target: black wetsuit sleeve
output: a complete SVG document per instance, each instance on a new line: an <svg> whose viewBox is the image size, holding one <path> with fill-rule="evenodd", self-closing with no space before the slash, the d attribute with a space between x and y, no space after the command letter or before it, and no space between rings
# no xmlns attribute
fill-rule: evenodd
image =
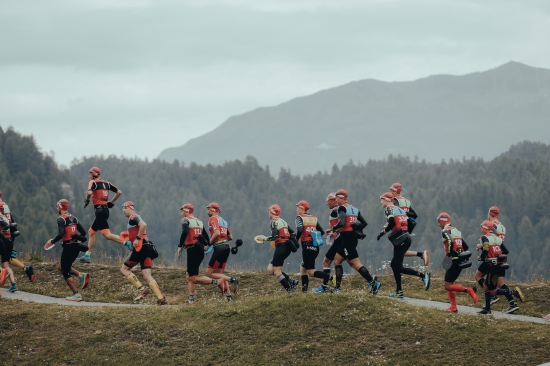
<svg viewBox="0 0 550 366"><path fill-rule="evenodd" d="M361 223L366 226L368 225L367 221L366 221L360 212L358 212L358 215L357 220Z"/></svg>
<svg viewBox="0 0 550 366"><path fill-rule="evenodd" d="M109 183L109 190L116 193L116 191L117 193L119 189L114 185L111 183Z"/></svg>
<svg viewBox="0 0 550 366"><path fill-rule="evenodd" d="M288 232L289 230L290 235L294 235L295 233L295 232L292 228L288 227Z"/></svg>
<svg viewBox="0 0 550 366"><path fill-rule="evenodd" d="M488 252L489 251L484 249L481 254L481 256L480 256L483 261L486 259ZM488 241L487 237L483 236L481 238L481 243L484 247L486 242L487 244L488 242Z"/></svg>
<svg viewBox="0 0 550 366"><path fill-rule="evenodd" d="M462 243L462 244L464 251L468 251L469 249L469 247L463 238Z"/></svg>
<svg viewBox="0 0 550 366"><path fill-rule="evenodd" d="M409 212L407 212L407 216L410 218L417 219L418 216L412 207L413 206L409 207Z"/></svg>
<svg viewBox="0 0 550 366"><path fill-rule="evenodd" d="M321 234L321 236L325 234L325 232L319 223L318 221L316 225L316 230L320 232ZM297 236L299 237L298 234Z"/></svg>
<svg viewBox="0 0 550 366"><path fill-rule="evenodd" d="M388 223L384 230L386 233L390 231L394 227L396 223L395 224L395 219L393 216L389 218L387 222Z"/></svg>
<svg viewBox="0 0 550 366"><path fill-rule="evenodd" d="M10 218L12 223L15 222L17 222L13 214L11 212L10 214Z"/></svg>
<svg viewBox="0 0 550 366"><path fill-rule="evenodd" d="M333 226L332 230L333 229L335 231L344 226L346 222L346 215L347 211L345 207L344 206L340 206L338 209L338 214L339 220L337 224Z"/></svg>
<svg viewBox="0 0 550 366"><path fill-rule="evenodd" d="M204 245L206 246L210 245L210 239L208 234L206 230L203 230L201 235L199 237L199 242Z"/></svg>
<svg viewBox="0 0 550 366"><path fill-rule="evenodd" d="M180 238L180 242L178 246L179 247L183 247L188 233L189 227L189 223L188 221L184 221L183 223L182 221L182 232Z"/></svg>
<svg viewBox="0 0 550 366"><path fill-rule="evenodd" d="M503 254L508 255L509 253L509 252L505 245L504 244L503 242L501 245L501 249Z"/></svg>
<svg viewBox="0 0 550 366"><path fill-rule="evenodd" d="M54 244L60 240L63 237L65 229L65 220L62 218L60 216L57 220L58 229L58 233L56 237L53 240L52 238L52 243Z"/></svg>
<svg viewBox="0 0 550 366"><path fill-rule="evenodd" d="M272 240L278 238L278 231L276 226L274 222L273 222L271 226L271 234L270 238L272 238Z"/></svg>
<svg viewBox="0 0 550 366"><path fill-rule="evenodd" d="M79 233L82 237L84 237L83 243L87 241L86 235L86 231L82 225L81 223L77 223L77 229Z"/></svg>

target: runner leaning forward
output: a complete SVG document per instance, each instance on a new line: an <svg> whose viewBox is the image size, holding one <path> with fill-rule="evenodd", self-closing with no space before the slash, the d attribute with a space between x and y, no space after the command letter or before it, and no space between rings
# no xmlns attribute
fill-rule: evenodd
<svg viewBox="0 0 550 366"><path fill-rule="evenodd" d="M220 279L223 278L229 283L233 284L233 293L237 294L239 287L239 278L224 275L224 273L230 252L230 248L228 242L233 239L227 223L223 218L219 216L220 212L220 205L212 201L207 207L207 212L209 219L210 244L213 245L213 252L207 267L206 274L207 277Z"/></svg>
<svg viewBox="0 0 550 366"><path fill-rule="evenodd" d="M268 238L262 235L256 237L254 240L273 243L275 249L272 260L268 266L267 270L269 274L276 276L278 280L288 293L293 293L299 282L286 274L283 270L284 261L290 254L293 250L294 244L291 240L291 235L294 235L294 231L289 227L285 220L279 217L281 213L281 209L279 205L275 204L268 208L269 217L272 221L270 226L271 230L271 234Z"/></svg>
<svg viewBox="0 0 550 366"><path fill-rule="evenodd" d="M114 207L114 203L120 196L122 191L110 182L100 179L101 172L98 167L92 167L89 172L90 181L88 187L84 204L84 209L88 206L91 197L94 208L95 218L89 230L89 249L84 255L76 260L81 263L90 263L90 257L96 241L96 235L97 231L101 232L105 239L117 242L118 237L112 234L107 221L109 217L109 209ZM114 192L115 194L112 200L109 202L109 192Z"/></svg>
<svg viewBox="0 0 550 366"><path fill-rule="evenodd" d="M25 265L22 261L16 258L17 254L17 251L13 250L15 238L19 235L19 231L17 229L17 224L12 212L7 204L3 200L3 196L0 190L0 210L7 218L9 222L10 226L10 242L12 243L7 243L7 245L11 245L10 264L23 270L26 274L29 279L29 281L33 282L35 278L33 267L29 265ZM15 290L17 290L17 286L15 286Z"/></svg>
<svg viewBox="0 0 550 366"><path fill-rule="evenodd" d="M446 257L451 258L452 260L452 264L450 268L446 270L444 278L444 287L447 292L451 307L446 309L447 312L456 312L458 311L456 303L456 292L465 292L469 294L476 305L478 298L476 293L477 289L476 287L465 287L454 283L459 276L462 270L460 265L463 261L459 256L462 252L470 250L467 244L464 240L460 231L451 225L451 218L449 214L443 211L437 218L438 224L442 230L442 239Z"/></svg>
<svg viewBox="0 0 550 366"><path fill-rule="evenodd" d="M177 253L178 259L180 258L182 250L185 248L187 255L187 266L186 277L188 284L188 300L185 305L195 305L195 294L196 284L216 284L229 301L233 301L229 287L225 278L217 279L213 279L206 276L199 276L199 268L203 260L205 255L204 251L208 248L209 244L208 234L204 231L204 227L201 220L193 216L194 210L194 205L187 203L181 207L182 223L182 231Z"/></svg>
<svg viewBox="0 0 550 366"><path fill-rule="evenodd" d="M128 218L127 231L121 235L119 242L127 245L131 251L120 269L121 272L129 282L133 284L140 292L134 301L140 301L152 291L157 298L157 305L163 305L169 304L162 293L157 282L151 275L153 260L159 256L152 242L149 241L146 232L147 225L139 215L135 213L135 207L134 203L130 201L126 201L122 206L124 216ZM144 286L132 272L132 270L138 263L140 264L141 272L144 279L149 287Z"/></svg>
<svg viewBox="0 0 550 366"><path fill-rule="evenodd" d="M66 300L79 302L82 301L82 296L78 291L74 281L71 275L76 276L80 279L81 289L85 289L88 285L90 276L86 273L76 271L72 266L80 251L85 251L89 248L82 243L87 240L85 230L76 217L68 212L69 202L65 199L61 199L57 204L58 211L60 215L57 220L58 232L57 236L46 243L44 247L47 250L61 240L63 249L60 262L58 265L58 269L62 274L67 284L73 293L73 295L65 298Z"/></svg>
<svg viewBox="0 0 550 366"><path fill-rule="evenodd" d="M319 253L319 246L313 246L312 232L319 232L321 236L325 233L323 229L318 222L317 218L309 213L310 207L309 202L302 200L296 204L297 210L297 216L295 220L296 226L296 236L301 244L302 248L302 262L300 267L300 271L302 283L302 292L305 293L308 291L309 277L319 278L323 280L321 290L313 288L313 292L319 292L323 293L328 292L327 286L331 276L323 271L315 271L315 260Z"/></svg>
<svg viewBox="0 0 550 366"><path fill-rule="evenodd" d="M323 272L331 275L331 265L334 260L336 254L342 241L339 235L337 238L333 240L331 245L329 239L326 244L330 246L325 255L323 262ZM327 237L328 238L330 233L331 233L330 229L339 221L338 212L338 205L336 202L336 196L334 192L330 192L326 199L327 205L330 211L329 218L329 230L326 231ZM330 276L333 284L335 287L335 276ZM315 292L322 292L321 287L320 287L316 289L315 288Z"/></svg>
<svg viewBox="0 0 550 366"><path fill-rule="evenodd" d="M367 223L358 209L348 203L348 194L346 190L340 189L335 194L336 198L336 202L339 206L337 210L339 220L330 230L331 236L335 236L339 233L342 242L334 259L336 276L336 284L335 293L341 292L341 284L343 276L343 269L342 264L344 260L363 277L367 282L369 287L369 291L375 295L377 294L381 285L376 279L371 276L367 268L361 264L357 250L358 237L354 229L353 225L358 221L366 227Z"/></svg>
<svg viewBox="0 0 550 366"><path fill-rule="evenodd" d="M382 206L387 220L385 227L377 236L377 241L388 232L392 232L387 236L393 246L393 257L391 262L391 266L396 284L396 291L389 294L389 297L404 298L402 287L401 274L405 274L420 277L424 284L424 289L428 291L430 284L430 272L423 273L410 268L403 267L403 262L405 254L411 245L411 237L408 231L406 212L393 204L393 196L390 192L386 192L380 197Z"/></svg>

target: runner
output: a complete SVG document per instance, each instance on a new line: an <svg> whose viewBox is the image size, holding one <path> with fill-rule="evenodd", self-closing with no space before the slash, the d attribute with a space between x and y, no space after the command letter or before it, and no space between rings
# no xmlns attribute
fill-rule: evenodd
<svg viewBox="0 0 550 366"><path fill-rule="evenodd" d="M324 293L328 292L328 283L331 276L325 272L321 271L315 271L315 260L319 253L319 246L314 246L312 235L313 232L319 232L321 236L324 235L324 231L318 222L317 218L309 213L310 206L307 201L301 200L296 204L297 208L297 216L295 220L296 226L296 236L301 244L302 248L302 260L300 268L300 272L302 281L302 292L307 294L309 282L309 277L313 277L322 279L321 291L314 289L311 291Z"/></svg>
<svg viewBox="0 0 550 366"><path fill-rule="evenodd" d="M67 284L74 295L66 297L66 300L78 302L84 300L78 291L74 281L71 275L76 276L80 279L81 289L85 289L89 283L89 274L76 271L72 266L80 251L89 249L82 243L87 240L85 230L76 217L68 212L69 206L69 202L65 199L61 199L57 204L57 208L60 215L57 220L58 232L55 238L48 240L44 247L45 249L49 249L56 243L61 240L63 249L60 262L58 265L58 269L62 274Z"/></svg>
<svg viewBox="0 0 550 366"><path fill-rule="evenodd" d="M217 203L213 202L207 206L207 213L210 218L209 219L210 244L214 246L212 255L207 268L206 275L207 277L220 279L223 278L229 283L233 283L233 292L237 294L239 286L239 278L223 275L230 252L230 248L228 242L233 239L232 235L225 220L219 216L220 211L220 207ZM228 300L232 300L232 297L228 297Z"/></svg>
<svg viewBox="0 0 550 366"><path fill-rule="evenodd" d="M153 260L159 256L152 242L149 241L146 232L147 225L139 215L135 213L135 205L132 201L127 201L122 205L123 215L128 218L127 231L127 239L131 244L131 252L126 259L120 269L125 278L137 288L139 292L138 296L133 301L140 301L152 291L157 298L157 305L166 305L168 303L165 297L162 293L157 282L151 275ZM132 272L132 270L138 263L140 264L141 272L144 279L149 287L144 286ZM120 242L124 241L121 238Z"/></svg>
<svg viewBox="0 0 550 366"><path fill-rule="evenodd" d="M208 234L204 231L204 227L201 220L193 216L194 208L192 204L186 203L180 208L182 217L182 232L177 252L178 260L181 256L181 253L184 247L187 253L187 266L186 277L188 284L188 300L185 304L190 306L195 304L195 294L196 284L216 284L221 290L226 297L231 297L228 284L225 278L217 279L213 279L206 276L199 276L199 268L204 258L204 251L209 245L209 241Z"/></svg>
<svg viewBox="0 0 550 366"><path fill-rule="evenodd" d="M482 234L480 242L477 246L478 250L482 249L482 254L478 259L482 261L482 265L484 265L486 273L486 278L478 281L485 291L485 307L477 313L482 314L491 314L491 296L496 294L501 295L509 294L519 298L522 303L525 299L520 289L516 286L514 290L498 288L498 280L502 272L502 267L508 267L507 263L501 259L502 252L501 248L502 240L493 233L494 229L494 223L486 219L480 226Z"/></svg>
<svg viewBox="0 0 550 366"><path fill-rule="evenodd" d="M420 277L424 284L424 289L428 291L430 284L430 272L422 273L410 268L403 267L403 262L406 251L411 247L411 237L407 225L407 216L405 211L393 204L394 201L392 193L386 192L380 197L382 206L386 216L387 222L384 229L377 235L377 241L388 232L392 232L387 236L393 246L393 257L391 262L391 266L396 284L396 291L389 294L389 297L404 298L401 281L401 273L405 274Z"/></svg>
<svg viewBox="0 0 550 366"><path fill-rule="evenodd" d="M506 229L499 220L500 211L498 207L494 206L489 209L488 216L489 221L493 222L495 235L499 237L502 240L501 249L504 254L508 255L509 253L508 249L505 245ZM513 313L519 310L519 307L513 298L510 294L506 294L505 296L509 302L509 306L501 311L504 313ZM498 287L504 289L510 289L505 283L505 270L501 270L499 274L498 281ZM496 295L491 297L491 305L499 301L499 297Z"/></svg>
<svg viewBox="0 0 550 366"><path fill-rule="evenodd" d="M269 274L276 276L278 280L288 293L293 293L299 282L286 274L283 270L283 266L285 259L289 256L291 252L296 250L294 244L291 240L291 235L295 234L285 221L278 216L281 214L281 209L279 205L275 204L268 208L269 217L272 221L270 226L271 230L271 235L268 237L261 235L255 237L255 240L261 242L273 242L272 245L275 249L272 260L268 266L267 270Z"/></svg>
<svg viewBox="0 0 550 366"><path fill-rule="evenodd" d="M412 207L411 202L407 199L401 196L403 188L402 184L398 183L394 183L390 188L390 192L394 198L394 205L399 207L406 212L408 224L408 230L412 235L412 232L417 223L416 220L418 216ZM408 251L405 253L405 257L420 257L424 262L424 266L428 266L430 262L429 254L428 250L418 252L412 251Z"/></svg>
<svg viewBox="0 0 550 366"><path fill-rule="evenodd" d="M325 255L323 262L323 272L328 274L330 276L330 280L334 287L336 284L335 277L331 275L331 265L340 246L341 242L340 235L332 242L332 246L328 240L326 244L330 246ZM327 205L330 211L329 218L329 229L325 233L328 239L332 232L330 228L336 224L339 220L338 215L338 205L336 202L336 196L334 192L330 192L326 199ZM321 286L312 291L318 293L323 293L323 287Z"/></svg>
<svg viewBox="0 0 550 366"><path fill-rule="evenodd" d="M451 218L449 214L445 212L438 215L437 221L442 231L442 239L446 257L451 258L452 260L452 264L450 268L446 270L444 280L444 286L449 298L451 306L445 311L450 312L456 312L458 311L456 303L456 292L467 292L472 298L475 305L479 301L476 293L477 289L475 286L467 288L463 286L454 284L463 269L459 266L464 260L459 258L459 254L469 249L467 244L462 237L461 232L450 224L451 222Z"/></svg>
<svg viewBox="0 0 550 366"><path fill-rule="evenodd" d="M338 220L336 224L331 227L331 236L334 237L339 234L341 238L342 242L338 250L334 260L336 276L336 284L335 293L341 293L341 286L343 275L343 269L342 264L344 260L364 278L368 282L369 290L373 295L377 294L381 285L376 279L371 276L367 268L361 264L357 250L358 240L357 234L355 233L353 225L358 221L366 227L367 223L358 209L348 203L348 194L346 190L340 189L335 194L336 198L336 202L339 206L337 210L338 214Z"/></svg>
<svg viewBox="0 0 550 366"><path fill-rule="evenodd" d="M119 198L122 193L115 185L107 181L100 179L101 171L96 167L92 167L89 172L90 181L88 187L84 204L85 209L90 202L91 197L94 208L95 218L89 230L89 250L81 257L76 260L81 263L90 263L90 257L96 241L96 236L97 230L101 232L105 239L117 242L119 236L113 235L110 231L109 226L107 221L109 217L109 209L114 207L114 202ZM111 201L108 200L110 191L116 193Z"/></svg>
<svg viewBox="0 0 550 366"><path fill-rule="evenodd" d="M13 250L13 247L15 239L19 234L19 231L17 231L17 224L10 209L6 203L2 199L2 193L0 190L0 210L8 219L10 226L11 244L12 248L10 265L23 269L30 281L33 282L35 278L35 275L32 266L27 266L20 260L16 258L18 252Z"/></svg>
<svg viewBox="0 0 550 366"><path fill-rule="evenodd" d="M14 292L18 290L18 289L13 272L9 265L10 263L13 245L13 243L11 240L10 225L8 217L4 216L0 209L0 247L1 265L2 271L0 274L0 286L4 286L6 278L9 277L11 284L10 289L9 287L8 292Z"/></svg>

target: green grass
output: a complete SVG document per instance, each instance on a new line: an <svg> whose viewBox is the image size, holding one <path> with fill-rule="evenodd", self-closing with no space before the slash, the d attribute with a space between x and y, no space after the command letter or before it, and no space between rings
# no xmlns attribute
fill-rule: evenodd
<svg viewBox="0 0 550 366"><path fill-rule="evenodd" d="M259 365L383 364L387 365L538 364L550 361L550 326L478 316L446 313L442 311L414 306L385 298L386 294L394 289L392 276L382 276L382 292L377 298L367 294L364 280L356 275L345 279L343 295L285 294L273 276L258 272L241 273L243 284L236 302L226 303L215 286L198 286L196 307L179 306L186 301L186 283L183 268L154 268L153 273L172 306L159 307L123 308L72 307L27 303L0 298L3 317L0 323L0 360L6 364L65 364L124 365L128 364ZM91 287L82 291L85 300L131 303L137 291L118 273L118 266L74 264L77 269L85 268L91 273ZM37 277L35 283L29 283L17 269L20 290L62 297L70 292L53 264L33 263ZM520 305L522 314L537 316L550 312L548 283L522 284L529 301ZM405 296L447 301L441 278L435 277L431 290L423 292L420 280L404 277ZM459 303L470 304L469 296L458 294ZM497 310L506 305L504 299L493 307ZM155 303L151 294L144 303ZM311 281L310 288L319 284Z"/></svg>

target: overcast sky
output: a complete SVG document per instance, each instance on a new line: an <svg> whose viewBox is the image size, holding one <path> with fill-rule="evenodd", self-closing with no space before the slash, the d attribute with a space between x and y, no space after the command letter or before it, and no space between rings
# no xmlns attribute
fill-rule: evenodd
<svg viewBox="0 0 550 366"><path fill-rule="evenodd" d="M494 68L511 60L537 67L550 68L550 1L378 0L280 0L272 1L250 0L47 0L0 0L0 125L4 129L11 125L19 132L33 135L44 152L54 151L58 163L69 165L72 159L90 155L109 154L155 158L164 148L178 146L218 126L228 118L262 106L276 105L291 99L357 80L372 78L388 81L405 81L442 73L460 75Z"/></svg>

